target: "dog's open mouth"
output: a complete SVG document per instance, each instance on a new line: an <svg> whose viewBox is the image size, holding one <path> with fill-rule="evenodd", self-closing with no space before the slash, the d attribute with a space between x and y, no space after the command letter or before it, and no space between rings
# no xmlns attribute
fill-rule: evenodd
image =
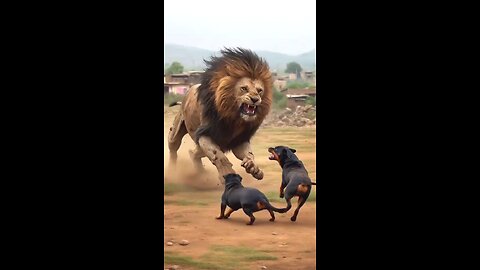
<svg viewBox="0 0 480 270"><path fill-rule="evenodd" d="M275 157L277 157L277 155L274 150L274 148L270 148L267 150L271 153L269 157L268 156L269 160L279 160Z"/></svg>
<svg viewBox="0 0 480 270"><path fill-rule="evenodd" d="M251 115L255 115L256 111L256 106L254 105L250 105L243 103L241 107L241 111L243 114L251 116Z"/></svg>

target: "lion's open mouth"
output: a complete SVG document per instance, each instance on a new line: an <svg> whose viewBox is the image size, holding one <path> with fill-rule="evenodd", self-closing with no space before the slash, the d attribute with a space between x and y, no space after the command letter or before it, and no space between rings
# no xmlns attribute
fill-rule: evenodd
<svg viewBox="0 0 480 270"><path fill-rule="evenodd" d="M241 107L242 114L243 113L247 115L255 115L256 110L256 106L254 105L250 105L243 103Z"/></svg>

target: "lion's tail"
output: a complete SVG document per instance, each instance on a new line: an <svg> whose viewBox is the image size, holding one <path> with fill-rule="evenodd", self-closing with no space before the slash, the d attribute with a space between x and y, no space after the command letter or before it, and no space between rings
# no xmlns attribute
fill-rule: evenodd
<svg viewBox="0 0 480 270"><path fill-rule="evenodd" d="M169 107L172 107L177 105L179 105L183 104L179 101L176 101L171 103L170 102Z"/></svg>

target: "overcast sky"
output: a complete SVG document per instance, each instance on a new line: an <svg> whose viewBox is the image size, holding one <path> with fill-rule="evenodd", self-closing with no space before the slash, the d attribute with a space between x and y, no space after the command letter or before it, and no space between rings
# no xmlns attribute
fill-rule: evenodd
<svg viewBox="0 0 480 270"><path fill-rule="evenodd" d="M315 18L315 0L224 0L165 0L165 42L170 43L201 48L215 51L225 47L243 47L254 50L266 50L293 55L304 53L315 48L315 37L316 33Z"/></svg>

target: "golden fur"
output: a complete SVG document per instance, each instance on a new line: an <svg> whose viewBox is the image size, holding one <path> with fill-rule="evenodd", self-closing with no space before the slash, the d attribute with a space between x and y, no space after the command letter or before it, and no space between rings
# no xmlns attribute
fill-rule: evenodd
<svg viewBox="0 0 480 270"><path fill-rule="evenodd" d="M253 161L253 156L248 143L271 109L272 101L272 77L267 63L251 51L243 49L223 49L221 57L212 57L210 61L206 61L207 67L202 79L202 84L193 86L188 92L181 103L181 109L175 119L169 135L169 146L172 157L176 160L176 152L181 143L182 137L188 132L197 145L196 149L191 152L191 156L197 166L201 165L200 158L206 156L220 169L216 163L227 164L223 162L214 162L219 156L212 157L198 144L201 137L208 137L210 142L219 148L222 152L233 150L235 155L245 162L246 157L252 162L246 162L246 169L255 173L259 171ZM254 115L241 109L246 105L255 106Z"/></svg>

